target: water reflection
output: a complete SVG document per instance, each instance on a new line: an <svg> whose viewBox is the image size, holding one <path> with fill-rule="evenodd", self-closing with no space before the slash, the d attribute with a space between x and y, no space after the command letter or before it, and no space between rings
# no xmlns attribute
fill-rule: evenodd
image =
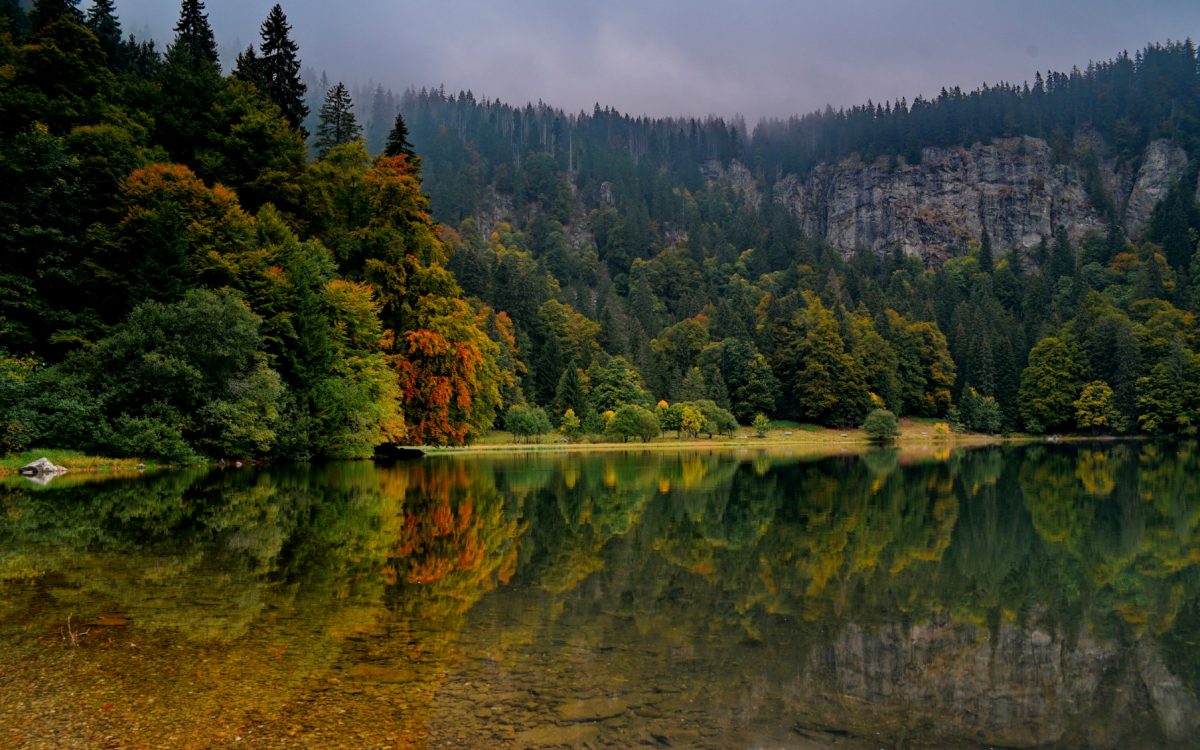
<svg viewBox="0 0 1200 750"><path fill-rule="evenodd" d="M637 453L434 459L384 469L361 463L225 472L182 472L92 484L0 484L0 733L0 743L23 747L380 747L589 745L792 746L832 741L843 747L1107 747L1188 745L1200 722L1200 579L1200 453L1193 444L1126 444L979 449L930 458L879 450L860 457L800 460L761 453Z"/></svg>

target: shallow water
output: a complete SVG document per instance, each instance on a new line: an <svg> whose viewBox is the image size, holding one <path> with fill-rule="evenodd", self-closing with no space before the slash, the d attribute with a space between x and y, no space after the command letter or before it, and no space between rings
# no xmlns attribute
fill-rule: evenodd
<svg viewBox="0 0 1200 750"><path fill-rule="evenodd" d="M859 458L797 459L749 451L659 452L432 458L382 469L365 463L169 474L39 487L10 480L0 487L0 748L835 747L1188 747L1200 728L1200 450L1190 443L982 448L916 459L881 450Z"/></svg>

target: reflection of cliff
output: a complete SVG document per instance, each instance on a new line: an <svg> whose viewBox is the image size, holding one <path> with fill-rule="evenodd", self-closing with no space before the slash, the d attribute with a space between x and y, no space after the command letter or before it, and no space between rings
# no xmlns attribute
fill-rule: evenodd
<svg viewBox="0 0 1200 750"><path fill-rule="evenodd" d="M811 727L847 726L849 717L857 733L874 726L893 736L919 736L922 746L941 746L954 740L1009 747L1065 746L1094 748L1184 746L1200 728L1196 695L1173 677L1153 644L1141 640L1128 649L1082 632L1068 642L1034 626L1003 625L989 636L972 627L939 622L921 626L863 628L852 624L833 642L814 650L799 676L786 688L787 702L801 724Z"/></svg>

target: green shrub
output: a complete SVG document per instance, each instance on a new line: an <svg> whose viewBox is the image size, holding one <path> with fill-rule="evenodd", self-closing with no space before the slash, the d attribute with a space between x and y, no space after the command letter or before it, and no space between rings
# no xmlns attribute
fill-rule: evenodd
<svg viewBox="0 0 1200 750"><path fill-rule="evenodd" d="M191 463L197 458L178 428L162 417L138 417L122 416L117 419L107 437L107 451L121 457L159 458L168 463Z"/></svg>
<svg viewBox="0 0 1200 750"><path fill-rule="evenodd" d="M560 429L562 433L568 440L576 441L582 436L582 425L580 420L572 408L568 408L564 413L560 425Z"/></svg>
<svg viewBox="0 0 1200 750"><path fill-rule="evenodd" d="M512 433L519 442L522 438L527 441L551 431L551 423L546 413L542 408L528 405L518 405L510 408L505 415L505 429Z"/></svg>
<svg viewBox="0 0 1200 750"><path fill-rule="evenodd" d="M898 420L895 414L888 410L882 409L876 409L869 413L862 425L862 429L873 442L885 442L895 439L899 434Z"/></svg>
<svg viewBox="0 0 1200 750"><path fill-rule="evenodd" d="M770 421L764 414L760 413L754 416L752 424L756 435L761 438L766 437L767 434L770 427Z"/></svg>
<svg viewBox="0 0 1200 750"><path fill-rule="evenodd" d="M660 428L658 419L654 413L643 407L632 404L626 404L619 407L615 413L606 431L610 436L621 438L623 442L632 437L640 438L644 443L660 435Z"/></svg>

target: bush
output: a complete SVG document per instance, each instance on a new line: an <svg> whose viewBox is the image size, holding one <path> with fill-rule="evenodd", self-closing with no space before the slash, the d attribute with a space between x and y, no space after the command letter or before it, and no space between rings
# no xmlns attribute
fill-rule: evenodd
<svg viewBox="0 0 1200 750"><path fill-rule="evenodd" d="M121 416L117 419L107 439L108 451L122 457L157 458L167 462L180 464L194 462L197 458L177 427L162 418Z"/></svg>
<svg viewBox="0 0 1200 750"><path fill-rule="evenodd" d="M565 437L572 441L576 441L581 437L582 431L582 425L573 408L568 408L563 415L560 425L560 430Z"/></svg>
<svg viewBox="0 0 1200 750"><path fill-rule="evenodd" d="M703 425L699 431L703 431L711 438L713 434L726 434L731 435L737 430L738 424L735 418L731 412L721 407L712 400L701 400L688 404L701 412L703 419Z"/></svg>
<svg viewBox="0 0 1200 750"><path fill-rule="evenodd" d="M551 425L548 417L543 408L525 405L518 405L510 408L506 413L504 422L505 428L517 438L518 442L523 438L528 441L535 437L550 431Z"/></svg>
<svg viewBox="0 0 1200 750"><path fill-rule="evenodd" d="M761 438L766 437L770 426L770 421L764 414L758 413L754 418L752 424L756 435Z"/></svg>
<svg viewBox="0 0 1200 750"><path fill-rule="evenodd" d="M619 406L612 419L606 432L613 437L620 437L624 443L631 437L638 437L645 443L661 434L658 419L654 413L640 406L629 404Z"/></svg>
<svg viewBox="0 0 1200 750"><path fill-rule="evenodd" d="M895 414L888 410L882 409L876 409L869 413L862 425L862 429L873 442L886 442L894 439L899 435L898 420Z"/></svg>

